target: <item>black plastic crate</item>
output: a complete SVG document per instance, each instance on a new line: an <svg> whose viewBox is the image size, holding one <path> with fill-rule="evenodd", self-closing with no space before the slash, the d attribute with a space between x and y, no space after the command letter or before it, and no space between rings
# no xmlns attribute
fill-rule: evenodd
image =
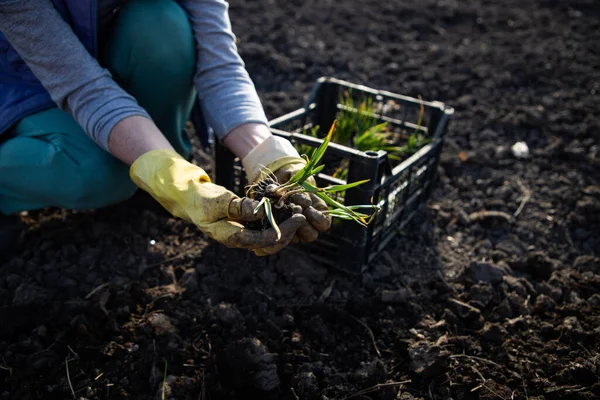
<svg viewBox="0 0 600 400"><path fill-rule="evenodd" d="M356 104L362 100L372 99L373 115L396 131L412 132L418 130L429 139L428 143L415 153L395 165L384 150L364 152L331 142L321 163L338 162L343 159L348 159L347 180L341 180L326 174L327 168L316 177L319 186L369 179L368 183L346 191L342 199L345 205L370 204L372 200L382 208L374 221L366 228L352 221L334 219L334 224L330 232L321 235L317 242L306 245L290 246L322 262L357 269L370 262L411 219L425 203L431 192L444 138L453 109L439 102L430 102L350 83L325 76L317 81L308 98L305 107L270 121L270 126L273 134L287 138L295 145L307 145L316 149L343 106L340 102L342 93L350 93ZM239 195L244 195L246 183L245 174L239 160L222 145L216 145L216 182L232 190ZM315 125L321 129L317 138L307 134Z"/></svg>

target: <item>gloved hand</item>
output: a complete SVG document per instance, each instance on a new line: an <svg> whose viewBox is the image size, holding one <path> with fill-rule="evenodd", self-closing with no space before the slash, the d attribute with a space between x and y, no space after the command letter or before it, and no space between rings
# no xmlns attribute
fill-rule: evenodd
<svg viewBox="0 0 600 400"><path fill-rule="evenodd" d="M250 249L258 255L274 254L292 241L298 229L306 223L306 219L301 213L297 213L280 225L281 238L277 241L277 233L271 228L262 232L245 228L240 222L260 220L263 216L263 211L254 215L254 209L258 203L252 199L240 198L226 188L211 183L209 177L203 169L190 163L172 150L154 150L141 155L130 167L130 177L137 186L147 192L173 215L193 223L208 236L228 247Z"/></svg>
<svg viewBox="0 0 600 400"><path fill-rule="evenodd" d="M281 184L287 182L295 173L306 165L306 161L301 157L289 141L281 137L271 136L250 152L242 161L249 182L255 183L262 178L264 172L273 173ZM321 212L329 210L327 204L321 199L313 194L304 193L291 196L291 202L302 207L307 222L297 230L297 239L303 242L311 242L316 240L320 232L325 232L330 228L332 220L330 216ZM307 183L316 184L313 178L308 178Z"/></svg>

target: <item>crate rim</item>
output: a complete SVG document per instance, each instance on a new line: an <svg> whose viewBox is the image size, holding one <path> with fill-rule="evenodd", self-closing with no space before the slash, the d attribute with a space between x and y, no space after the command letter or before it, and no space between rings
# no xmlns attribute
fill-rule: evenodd
<svg viewBox="0 0 600 400"><path fill-rule="evenodd" d="M319 88L324 83L333 83L366 92L375 95L380 95L407 102L417 105L422 105L438 109L449 116L454 115L454 108L443 102L439 101L432 101L422 100L414 97L403 95L389 91L347 81L329 76L322 76L317 79L308 96L303 108L308 110L316 102L315 98Z"/></svg>
<svg viewBox="0 0 600 400"><path fill-rule="evenodd" d="M454 114L455 110L452 106L440 101L432 101L422 100L409 96L403 95L385 90L375 88L360 84L357 84L347 81L328 76L321 76L313 86L310 93L305 102L304 106L281 116L272 119L268 121L269 126L279 123L286 119L301 115L315 106L316 102L316 94L319 88L323 83L328 82L351 88L356 89L375 95L380 95L415 104L416 105L422 105L438 109L448 118Z"/></svg>

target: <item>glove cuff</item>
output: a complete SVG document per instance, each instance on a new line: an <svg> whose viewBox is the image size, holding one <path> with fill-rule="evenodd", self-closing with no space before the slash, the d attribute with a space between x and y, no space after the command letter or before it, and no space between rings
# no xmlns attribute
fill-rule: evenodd
<svg viewBox="0 0 600 400"><path fill-rule="evenodd" d="M289 140L276 136L270 136L246 155L242 160L242 164L246 172L248 182L255 182L260 176L263 169L268 168L273 171L293 162L305 162L300 156ZM278 164L279 161L285 159L284 164Z"/></svg>

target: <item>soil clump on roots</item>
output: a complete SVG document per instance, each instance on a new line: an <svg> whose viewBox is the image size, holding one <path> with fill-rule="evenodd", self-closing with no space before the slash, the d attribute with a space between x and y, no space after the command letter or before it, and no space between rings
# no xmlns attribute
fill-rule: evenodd
<svg viewBox="0 0 600 400"><path fill-rule="evenodd" d="M275 220L278 225L292 216L295 208L289 197L281 201L281 196L276 190L281 186L276 180L270 177L261 180L252 186L252 198L257 201L261 201L264 197L268 198L271 204L271 209ZM245 222L245 226L250 229L255 230L265 230L271 228L271 225L266 214L260 221Z"/></svg>

